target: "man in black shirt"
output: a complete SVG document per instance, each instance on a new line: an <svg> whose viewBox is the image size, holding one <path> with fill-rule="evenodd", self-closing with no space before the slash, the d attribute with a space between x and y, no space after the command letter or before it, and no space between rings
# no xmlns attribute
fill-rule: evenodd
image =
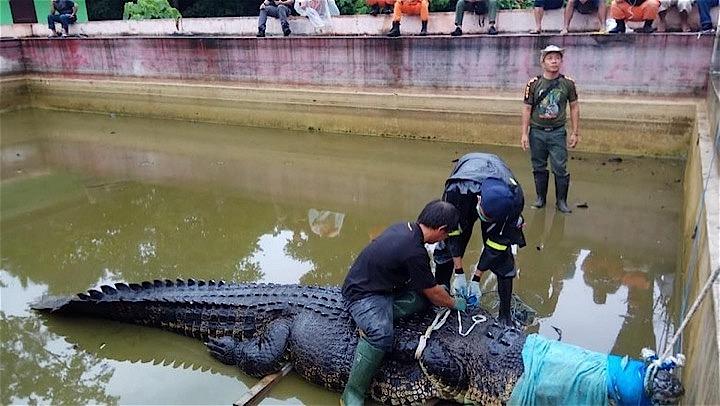
<svg viewBox="0 0 720 406"><path fill-rule="evenodd" d="M349 270L342 289L342 293L350 313L363 335L358 342L351 372L340 402L345 405L361 405L373 376L380 364L385 353L392 350L393 340L393 320L423 309L429 302L435 305L465 311L466 303L463 297L454 298L440 285L436 284L430 265L430 259L424 244L442 241L458 229L459 213L452 204L438 200L428 203L419 216L417 222L398 223L391 226L364 248Z"/></svg>
<svg viewBox="0 0 720 406"><path fill-rule="evenodd" d="M62 36L64 37L68 36L69 24L74 23L77 19L77 7L73 1L69 0L53 0L51 6L50 13L48 16L48 26L51 31L51 36L60 36L61 34L55 30L55 23L60 23L63 30Z"/></svg>

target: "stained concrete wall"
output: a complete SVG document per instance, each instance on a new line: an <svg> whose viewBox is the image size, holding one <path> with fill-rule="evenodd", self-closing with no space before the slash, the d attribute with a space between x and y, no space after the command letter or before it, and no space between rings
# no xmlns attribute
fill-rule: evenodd
<svg viewBox="0 0 720 406"><path fill-rule="evenodd" d="M396 39L372 37L314 37L265 39L226 37L136 37L53 40L45 39L20 39L0 48L1 58L16 62L19 51L12 46L20 46L25 72L78 77L104 76L238 82L284 86L330 86L348 88L432 88L434 92L450 90L495 90L521 92L528 78L539 73L539 49L551 43L567 48L564 72L577 81L581 94L591 93L673 95L705 95L713 41L712 36L668 35L552 36L502 35L498 36L404 38ZM13 69L2 67L1 74L12 73Z"/></svg>
<svg viewBox="0 0 720 406"><path fill-rule="evenodd" d="M684 225L681 268L684 273L682 279L688 293L686 313L713 271L720 266L720 155L717 140L718 135L716 125L720 112L720 78L715 77L708 95L709 103L699 110L693 140L690 146L684 183L685 192ZM687 364L683 371L683 379L686 389L685 404L711 405L720 404L720 280L716 280L682 336L682 350L687 357Z"/></svg>

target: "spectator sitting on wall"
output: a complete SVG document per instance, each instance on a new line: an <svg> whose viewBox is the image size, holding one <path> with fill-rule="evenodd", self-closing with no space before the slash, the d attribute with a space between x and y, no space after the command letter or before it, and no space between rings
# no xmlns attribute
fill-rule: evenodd
<svg viewBox="0 0 720 406"><path fill-rule="evenodd" d="M67 0L52 0L50 11L48 18L48 26L51 31L51 36L58 36L62 35L64 37L68 36L69 32L69 24L77 22L77 6L73 1ZM63 30L62 34L57 31L55 27L55 23L60 23Z"/></svg>
<svg viewBox="0 0 720 406"><path fill-rule="evenodd" d="M575 11L577 11L581 14L588 14L597 13L598 19L600 24L600 28L599 32L604 34L606 32L605 28L606 14L606 6L604 0L568 0L564 14L564 27L560 34L567 34L568 32L571 20Z"/></svg>
<svg viewBox="0 0 720 406"><path fill-rule="evenodd" d="M292 0L263 0L260 5L259 10L260 10L259 14L258 29L257 37L265 37L266 25L267 18L268 16L280 19L283 35L288 37L291 33L291 32L287 18L291 13L294 1Z"/></svg>
<svg viewBox="0 0 720 406"><path fill-rule="evenodd" d="M688 16L692 8L693 0L660 0L660 4L658 16L659 16L658 23L658 31L663 32L667 31L667 26L665 20L665 16L669 8L673 6L677 8L680 15L682 31L685 32L690 32L691 30L688 23Z"/></svg>
<svg viewBox="0 0 720 406"><path fill-rule="evenodd" d="M536 24L536 28L530 31L531 34L538 34L542 32L542 21L544 14L544 10L549 10L560 9L563 5L563 0L534 0L534 7L533 12Z"/></svg>
<svg viewBox="0 0 720 406"><path fill-rule="evenodd" d="M396 37L400 36L400 21L403 14L416 15L420 15L422 27L419 35L423 36L427 35L427 27L429 15L429 0L396 0L394 6L392 29L387 35L389 37Z"/></svg>
<svg viewBox="0 0 720 406"><path fill-rule="evenodd" d="M375 16L380 13L385 14L391 14L393 11L393 6L396 0L367 0L367 4L371 7L370 15Z"/></svg>
<svg viewBox="0 0 720 406"><path fill-rule="evenodd" d="M653 21L657 17L660 4L658 0L613 0L611 6L611 16L616 20L616 26L608 32L613 33L626 33L626 28L625 21L644 21L644 26L635 30L635 32L644 33L650 33L654 32Z"/></svg>
<svg viewBox="0 0 720 406"><path fill-rule="evenodd" d="M488 13L489 23L488 35L496 35L498 32L495 26L497 11L497 0L458 0L456 6L456 14L455 21L456 29L450 34L453 36L462 36L462 24L464 15L464 11L473 11L477 14L481 15L479 22L481 26L484 25L484 15Z"/></svg>
<svg viewBox="0 0 720 406"><path fill-rule="evenodd" d="M710 12L711 8L720 5L720 0L697 0L697 6L699 11L700 19L701 31L710 31L713 29L712 20Z"/></svg>

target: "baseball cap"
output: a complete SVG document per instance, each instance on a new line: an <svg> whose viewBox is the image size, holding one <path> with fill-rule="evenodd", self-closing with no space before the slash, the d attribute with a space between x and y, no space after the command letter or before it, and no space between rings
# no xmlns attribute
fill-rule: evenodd
<svg viewBox="0 0 720 406"><path fill-rule="evenodd" d="M500 179L496 178L487 178L482 184L480 190L480 197L481 195L480 205L484 213L493 220L503 220L509 215L513 207L514 197L507 183Z"/></svg>
<svg viewBox="0 0 720 406"><path fill-rule="evenodd" d="M544 61L545 56L549 53L556 52L561 54L562 56L564 53L564 48L561 48L555 45L549 45L542 49L541 52L541 61Z"/></svg>

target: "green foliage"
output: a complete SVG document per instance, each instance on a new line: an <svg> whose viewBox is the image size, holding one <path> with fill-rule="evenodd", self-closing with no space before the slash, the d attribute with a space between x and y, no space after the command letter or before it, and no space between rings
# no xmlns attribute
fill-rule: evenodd
<svg viewBox="0 0 720 406"><path fill-rule="evenodd" d="M533 7L533 0L498 0L498 9L524 9Z"/></svg>
<svg viewBox="0 0 720 406"><path fill-rule="evenodd" d="M137 0L137 3L125 3L124 8L123 19L141 20L148 19L167 19L171 18L176 19L182 17L179 11L169 5L168 0Z"/></svg>
<svg viewBox="0 0 720 406"><path fill-rule="evenodd" d="M185 17L192 18L215 17L251 16L258 16L259 0L170 0L169 3ZM144 7L148 12L139 11L138 15L151 14L151 10L155 10L158 4L170 10L174 10L166 4L168 0L137 0L137 4L132 4L134 0L95 0L87 2L89 20L107 20L124 18L122 11L125 4L130 3L127 7L133 10ZM370 9L365 0L335 0L342 15L368 14ZM498 0L498 9L517 9L532 8L533 0ZM456 0L430 0L430 12L454 11ZM143 18L177 18L172 16L162 17L129 17L134 19ZM149 2L153 7L140 5Z"/></svg>
<svg viewBox="0 0 720 406"><path fill-rule="evenodd" d="M450 0L430 0L429 11L433 12L454 11L455 5L456 2L452 2L452 6Z"/></svg>

